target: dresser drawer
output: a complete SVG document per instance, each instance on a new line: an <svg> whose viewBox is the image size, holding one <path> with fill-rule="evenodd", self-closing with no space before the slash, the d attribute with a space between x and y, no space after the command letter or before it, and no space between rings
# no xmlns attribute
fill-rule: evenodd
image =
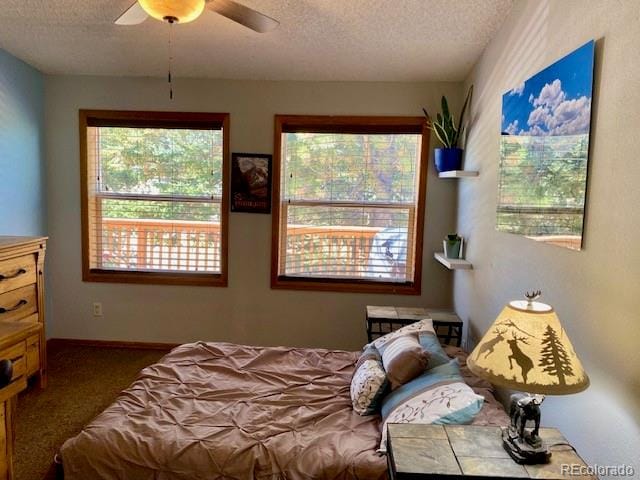
<svg viewBox="0 0 640 480"><path fill-rule="evenodd" d="M31 254L10 259L0 262L0 294L31 284L36 283L36 265L35 256Z"/></svg>
<svg viewBox="0 0 640 480"><path fill-rule="evenodd" d="M36 285L32 284L1 294L0 295L0 321L5 321L18 320L31 315L37 312L37 302Z"/></svg>
<svg viewBox="0 0 640 480"><path fill-rule="evenodd" d="M0 359L7 359L12 361L13 369L12 382L25 375L27 369L26 352L27 354L26 342L23 340L10 347L0 351Z"/></svg>

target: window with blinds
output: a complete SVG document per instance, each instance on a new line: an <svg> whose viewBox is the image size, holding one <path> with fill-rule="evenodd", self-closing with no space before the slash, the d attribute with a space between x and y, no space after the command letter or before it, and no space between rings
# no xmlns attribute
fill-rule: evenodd
<svg viewBox="0 0 640 480"><path fill-rule="evenodd" d="M424 215L426 133L422 117L318 117L276 116L276 152L274 166L275 189L274 238L272 283L273 287L408 293L420 293L421 249Z"/></svg>
<svg viewBox="0 0 640 480"><path fill-rule="evenodd" d="M83 182L85 186L83 206L83 256L84 280L219 285L226 285L227 199L228 114L150 112L80 111Z"/></svg>

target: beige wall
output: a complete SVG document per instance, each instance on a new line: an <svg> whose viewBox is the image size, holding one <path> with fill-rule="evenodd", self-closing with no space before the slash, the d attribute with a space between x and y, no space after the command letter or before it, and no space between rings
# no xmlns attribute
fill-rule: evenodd
<svg viewBox="0 0 640 480"><path fill-rule="evenodd" d="M271 153L273 144L273 114L420 115L422 105L434 110L441 94L448 94L459 104L460 84L392 83L315 83L183 80L176 71L175 101L169 102L166 82L160 79L50 76L46 78L46 132L49 244L47 265L50 306L48 314L48 337L167 342L183 342L197 339L268 345L277 344L355 349L365 343L364 308L365 304L382 304L447 306L451 304L452 275L430 257L442 238L455 224L455 186L450 182L437 180L430 163L428 178L423 293L420 297L359 294L280 291L270 290L270 215L230 214L229 288L82 283L81 278L80 188L79 175L78 108L144 109L225 112L231 113L231 151ZM103 303L104 317L92 317L92 304L95 300Z"/></svg>
<svg viewBox="0 0 640 480"><path fill-rule="evenodd" d="M593 382L589 390L577 395L548 398L544 404L543 423L559 426L590 462L634 464L639 477L640 427L640 318L638 305L640 294L640 249L636 243L640 233L640 160L640 66L637 49L640 44L640 4L635 0L547 1L517 2L510 17L488 47L467 82L475 84L474 119L467 149L466 165L480 169L480 177L460 183L458 229L468 240L468 258L474 263L474 271L455 273L454 304L461 317L471 323L473 335L482 335L507 301L520 297L526 289L542 288L546 301L554 306ZM501 114L501 95L533 74L591 39L597 40L594 107L584 250L579 252L537 243L523 237L497 232L495 226Z"/></svg>

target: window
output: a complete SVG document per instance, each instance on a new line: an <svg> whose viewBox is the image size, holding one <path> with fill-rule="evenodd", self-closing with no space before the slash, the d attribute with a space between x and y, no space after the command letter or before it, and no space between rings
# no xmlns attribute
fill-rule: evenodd
<svg viewBox="0 0 640 480"><path fill-rule="evenodd" d="M152 112L92 111L80 110L80 139L83 192L82 203L83 238L83 280L90 281L160 283L227 286L227 225L229 118L227 114Z"/></svg>
<svg viewBox="0 0 640 480"><path fill-rule="evenodd" d="M272 258L272 287L342 291L419 294L420 290L428 136L423 117L338 117L276 116L274 168L274 200Z"/></svg>

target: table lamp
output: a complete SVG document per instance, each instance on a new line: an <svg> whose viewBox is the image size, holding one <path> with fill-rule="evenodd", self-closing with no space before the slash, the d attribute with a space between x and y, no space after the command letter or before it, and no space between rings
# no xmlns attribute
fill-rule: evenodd
<svg viewBox="0 0 640 480"><path fill-rule="evenodd" d="M493 324L469 356L467 362L471 372L495 385L525 392L512 395L510 410L511 421L509 427L502 430L503 446L513 459L520 464L535 464L548 462L552 454L539 436L540 414L539 404L544 400L543 394L561 395L580 392L588 387L589 380L555 312L551 306L535 301L540 295L540 291L525 294L526 301L512 301L503 309ZM531 421L535 425L532 429L526 427Z"/></svg>

